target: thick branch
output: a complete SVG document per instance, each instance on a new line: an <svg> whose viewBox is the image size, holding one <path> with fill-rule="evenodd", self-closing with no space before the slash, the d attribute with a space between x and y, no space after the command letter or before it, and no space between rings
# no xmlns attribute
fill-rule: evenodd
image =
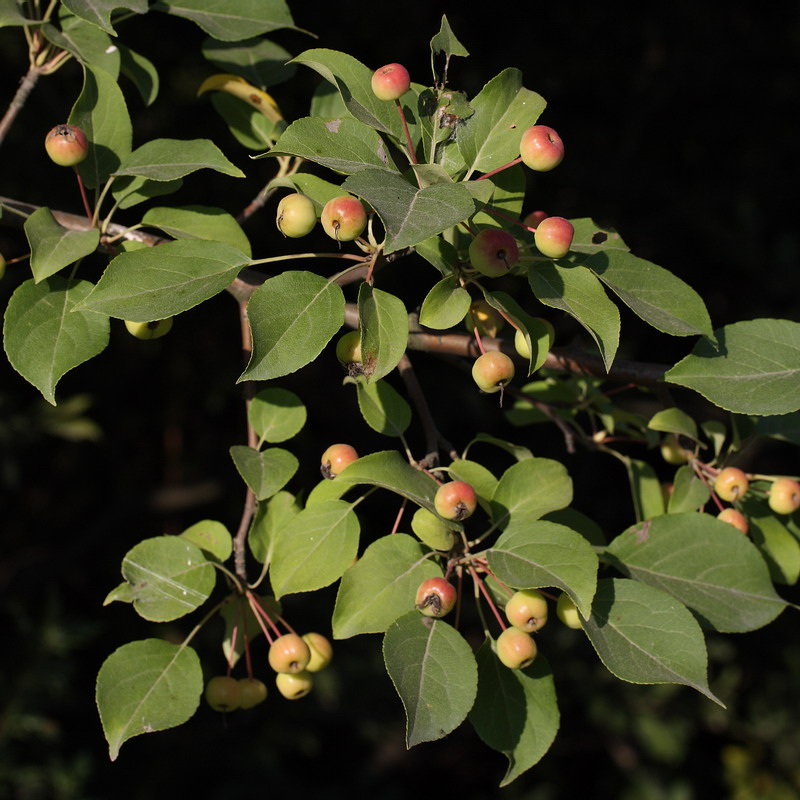
<svg viewBox="0 0 800 800"><path fill-rule="evenodd" d="M31 66L27 74L21 79L19 87L16 92L0 122L0 143L1 145L8 131L15 120L18 113L24 106L29 96L36 84L42 72L42 68L37 66Z"/></svg>

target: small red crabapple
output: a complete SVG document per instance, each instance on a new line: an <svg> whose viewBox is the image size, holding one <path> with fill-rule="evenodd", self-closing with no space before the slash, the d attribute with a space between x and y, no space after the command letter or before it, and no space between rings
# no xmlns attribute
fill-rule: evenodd
<svg viewBox="0 0 800 800"><path fill-rule="evenodd" d="M515 370L514 363L510 357L499 351L487 351L477 358L472 367L472 377L476 384L483 392L492 393L499 391L514 378Z"/></svg>
<svg viewBox="0 0 800 800"><path fill-rule="evenodd" d="M574 234L574 228L570 222L563 217L551 216L543 220L538 226L534 234L534 241L537 248L541 253L549 258L561 258L567 255L571 247Z"/></svg>
<svg viewBox="0 0 800 800"><path fill-rule="evenodd" d="M723 500L730 502L742 499L749 489L749 480L746 474L740 469L736 467L726 467L719 472L715 480L714 489L717 495Z"/></svg>
<svg viewBox="0 0 800 800"><path fill-rule="evenodd" d="M443 617L452 610L455 605L457 597L457 591L450 582L441 577L435 577L423 581L418 588L415 604L416 608L424 615L437 618Z"/></svg>
<svg viewBox="0 0 800 800"><path fill-rule="evenodd" d="M434 504L437 514L446 519L460 521L467 518L473 514L477 506L477 496L472 486L466 482L457 480L446 483L439 487L434 498Z"/></svg>
<svg viewBox="0 0 800 800"><path fill-rule="evenodd" d="M88 154L88 141L83 131L78 127L67 124L60 124L51 129L46 137L45 147L50 159L60 166L74 166L82 162Z"/></svg>
<svg viewBox="0 0 800 800"><path fill-rule="evenodd" d="M560 164L564 156L564 145L562 139L554 129L543 125L536 125L529 128L523 133L520 143L520 153L523 163L532 170L542 172L551 170Z"/></svg>
<svg viewBox="0 0 800 800"><path fill-rule="evenodd" d="M717 516L718 519L731 525L736 528L744 534L748 534L749 526L746 517L740 512L733 508L729 507L722 510Z"/></svg>
<svg viewBox="0 0 800 800"><path fill-rule="evenodd" d="M793 479L786 477L776 479L772 484L769 491L768 503L771 509L777 514L786 515L794 513L800 506L800 483Z"/></svg>
<svg viewBox="0 0 800 800"><path fill-rule="evenodd" d="M359 237L366 227L367 221L367 216L362 202L352 195L342 195L328 201L323 208L321 215L321 224L326 234L338 242L351 241Z"/></svg>
<svg viewBox="0 0 800 800"><path fill-rule="evenodd" d="M510 233L498 228L486 228L478 233L469 244L469 261L474 268L488 277L498 277L507 273L518 261L519 251L516 241Z"/></svg>
<svg viewBox="0 0 800 800"><path fill-rule="evenodd" d="M496 642L496 650L499 660L507 667L511 669L523 669L532 664L536 657L538 650L536 643L530 635L522 630L512 626L503 631L499 636Z"/></svg>
<svg viewBox="0 0 800 800"><path fill-rule="evenodd" d="M371 79L371 85L373 92L378 99L386 101L397 100L410 89L410 76L406 68L398 63L390 63L376 70Z"/></svg>
<svg viewBox="0 0 800 800"><path fill-rule="evenodd" d="M328 479L332 479L358 458L358 453L350 444L333 444L325 450L321 459L321 472L323 476Z"/></svg>
<svg viewBox="0 0 800 800"><path fill-rule="evenodd" d="M284 673L297 673L305 670L311 658L311 652L305 641L298 635L294 633L287 633L274 640L269 648L268 660L271 667L275 672Z"/></svg>

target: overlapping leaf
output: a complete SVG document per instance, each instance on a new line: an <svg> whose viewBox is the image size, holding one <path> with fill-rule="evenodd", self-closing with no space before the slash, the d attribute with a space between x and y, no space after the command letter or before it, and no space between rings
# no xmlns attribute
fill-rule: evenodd
<svg viewBox="0 0 800 800"><path fill-rule="evenodd" d="M66 266L94 252L99 242L99 230L93 229L84 231L68 230L59 225L48 208L42 207L33 212L25 221L24 228L31 252L30 263L35 282L38 282L54 274Z"/></svg>
<svg viewBox="0 0 800 800"><path fill-rule="evenodd" d="M213 38L225 41L239 41L276 30L287 28L296 28L285 0L239 0L235 3L222 4L216 0L159 0L152 8L191 20Z"/></svg>
<svg viewBox="0 0 800 800"><path fill-rule="evenodd" d="M407 311L402 301L393 294L374 288L364 281L359 288L358 302L359 320L361 335L361 351L364 377L369 381L379 380L393 370L404 354L407 346L409 324Z"/></svg>

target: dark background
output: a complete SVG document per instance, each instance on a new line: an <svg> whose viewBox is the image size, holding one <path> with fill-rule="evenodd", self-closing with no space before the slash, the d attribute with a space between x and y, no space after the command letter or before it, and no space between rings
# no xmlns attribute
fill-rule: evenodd
<svg viewBox="0 0 800 800"><path fill-rule="evenodd" d="M258 710L223 718L204 707L182 728L129 741L115 764L109 764L93 700L94 677L104 657L127 640L164 635L119 603L101 610L102 599L119 580L119 561L132 545L146 537L179 531L201 518L214 518L235 529L244 492L226 451L243 437L236 305L224 294L179 318L170 336L145 346L114 325L108 351L61 380L54 410L3 361L0 365L0 482L2 521L0 576L0 798L163 798L186 795L211 798L300 791L333 798L365 795L392 798L450 788L465 797L536 798L791 798L800 796L796 619L787 612L766 630L739 637L709 636L711 688L730 705L727 714L685 687L631 687L607 675L584 638L552 624L547 649L556 677L563 726L554 746L542 762L501 793L504 758L484 747L466 725L446 740L404 751L402 706L382 668L378 636L338 643L335 663L311 698L291 705L272 698ZM451 63L451 85L473 94L504 67L516 66L549 103L541 121L559 130L568 154L558 170L531 178L530 206L568 217L590 216L619 230L634 252L671 270L702 293L715 325L764 316L798 320L798 229L792 201L795 192L800 28L797 11L780 4L729 3L722 9L688 4L496 4L469 13L463 3L325 4L314 1L293 4L297 25L320 34L317 42L289 30L272 36L294 54L318 46L347 51L371 67L401 60L421 84L430 82L429 44L443 12L472 57ZM207 104L194 98L198 84L215 69L198 55L203 33L186 21L153 14L129 22L122 39L157 63L162 95L146 110L126 85L137 145L154 136L212 137L249 177L239 182L199 173L172 202L217 204L237 214L269 177L269 161L251 162ZM576 481L576 505L613 536L633 521L624 475L600 456L565 454L562 441L551 431L511 429L459 371L419 354L414 360L443 432L461 449L477 429L498 433L565 462ZM80 212L74 183L44 158L41 143L48 128L65 120L80 89L80 70L73 64L40 82L0 150L0 195ZM332 357L318 369L304 371L286 381L309 405L309 423L291 446L303 464L293 488L310 484L319 452L332 441L351 440L363 453L393 445L367 429ZM623 357L674 364L692 343L657 335L623 312ZM0 56L7 103L26 67L24 39L18 30L0 29ZM299 628L328 631L333 591L286 601ZM304 115L317 74L301 68L296 81L274 87L274 94L288 119ZM747 466L763 472L798 471L789 449L771 446L753 454ZM247 227L257 257L278 246L270 205ZM198 642L207 674L223 670L215 629ZM21 233L0 226L0 250L11 259L28 249ZM26 276L24 264L10 266L0 288L3 301ZM95 441L72 441L67 435L89 419L103 434ZM431 269L411 264L398 282L413 287L418 274L430 286ZM553 317L561 343L580 335L570 321ZM688 395L677 397L702 418L713 413ZM412 447L421 448L420 431L411 430Z"/></svg>

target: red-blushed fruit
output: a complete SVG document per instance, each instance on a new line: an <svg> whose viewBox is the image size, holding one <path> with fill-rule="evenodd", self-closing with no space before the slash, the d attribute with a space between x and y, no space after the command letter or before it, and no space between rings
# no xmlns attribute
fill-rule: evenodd
<svg viewBox="0 0 800 800"><path fill-rule="evenodd" d="M666 463L673 465L678 465L687 463L693 454L682 446L675 434L668 434L663 440L660 446L660 452Z"/></svg>
<svg viewBox="0 0 800 800"><path fill-rule="evenodd" d="M439 487L434 498L434 504L437 514L446 519L460 521L467 518L473 514L477 506L477 496L472 486L466 482L457 480L446 483Z"/></svg>
<svg viewBox="0 0 800 800"><path fill-rule="evenodd" d="M569 252L574 234L574 229L571 223L563 217L551 216L541 222L534 233L534 241L537 248L541 253L549 258L562 258Z"/></svg>
<svg viewBox="0 0 800 800"><path fill-rule="evenodd" d="M311 658L306 668L307 671L313 673L318 672L326 668L331 662L333 655L333 651L331 643L327 638L320 634L315 632L310 632L301 636L308 646L311 653Z"/></svg>
<svg viewBox="0 0 800 800"><path fill-rule="evenodd" d="M321 472L323 477L331 480L359 457L357 452L351 445L342 443L329 446L323 454L321 461Z"/></svg>
<svg viewBox="0 0 800 800"><path fill-rule="evenodd" d="M505 321L501 314L489 304L486 300L479 299L472 302L471 306L464 319L467 329L471 332L477 327L478 331L481 336L486 336L495 337L500 330L504 327Z"/></svg>
<svg viewBox="0 0 800 800"><path fill-rule="evenodd" d="M52 161L61 166L74 166L82 162L88 154L88 141L83 131L78 127L67 124L60 124L51 129L46 137L45 146L47 152Z"/></svg>
<svg viewBox="0 0 800 800"><path fill-rule="evenodd" d="M416 596L415 606L424 615L436 618L443 617L452 610L456 603L457 595L455 587L448 581L440 576L424 580L419 586Z"/></svg>
<svg viewBox="0 0 800 800"><path fill-rule="evenodd" d="M800 506L800 483L793 479L786 477L775 480L770 487L768 501L770 507L776 514L787 515L794 513Z"/></svg>
<svg viewBox="0 0 800 800"><path fill-rule="evenodd" d="M147 322L141 322L125 321L126 328L130 334L137 338L144 340L158 339L166 335L171 329L173 325L173 318L171 317L166 319Z"/></svg>
<svg viewBox="0 0 800 800"><path fill-rule="evenodd" d="M419 508L412 517L411 524L412 531L421 541L433 549L446 552L452 549L455 543L454 532L440 517L424 508Z"/></svg>
<svg viewBox="0 0 800 800"><path fill-rule="evenodd" d="M548 606L546 598L536 589L518 590L506 603L505 612L507 619L511 625L527 633L532 633L539 630L546 624L548 616Z"/></svg>
<svg viewBox="0 0 800 800"><path fill-rule="evenodd" d="M530 635L516 627L512 626L504 630L499 636L496 642L496 652L499 659L505 666L511 669L523 669L531 665L536 657L538 650L536 643Z"/></svg>
<svg viewBox="0 0 800 800"><path fill-rule="evenodd" d="M746 518L742 513L735 509L730 507L722 510L717 516L718 519L731 525L736 528L744 534L748 534L749 526Z"/></svg>
<svg viewBox="0 0 800 800"><path fill-rule="evenodd" d="M205 690L205 698L211 708L217 711L227 712L235 710L240 707L241 699L241 688L238 680L228 676L215 676L210 679L207 684Z"/></svg>
<svg viewBox="0 0 800 800"><path fill-rule="evenodd" d="M337 341L336 348L336 354L337 358L345 367L353 363L361 363L362 359L361 346L361 336L359 331L352 330L345 334Z"/></svg>
<svg viewBox="0 0 800 800"><path fill-rule="evenodd" d="M497 228L488 228L481 231L474 237L469 246L469 260L472 266L481 273L489 277L498 277L504 274L517 263L519 256L518 246L513 236L504 230Z"/></svg>
<svg viewBox="0 0 800 800"><path fill-rule="evenodd" d="M557 615L560 621L569 628L578 629L582 628L581 618L577 608L573 600L566 593L562 593L559 597L557 603Z"/></svg>
<svg viewBox="0 0 800 800"><path fill-rule="evenodd" d="M714 489L718 496L723 500L729 502L733 502L742 498L747 493L749 486L749 480L747 476L741 469L734 467L726 467L719 472L715 480Z"/></svg>
<svg viewBox="0 0 800 800"><path fill-rule="evenodd" d="M307 644L298 634L288 633L279 637L271 644L268 655L269 664L274 671L281 673L290 673L294 674L305 670L311 658L311 653Z"/></svg>
<svg viewBox="0 0 800 800"><path fill-rule="evenodd" d="M321 216L321 223L326 234L337 241L351 241L359 237L366 227L367 217L363 204L357 198L351 195L342 195L328 201L323 208Z"/></svg>
<svg viewBox="0 0 800 800"><path fill-rule="evenodd" d="M551 170L560 164L564 156L564 145L562 139L554 129L543 125L536 125L529 128L523 133L520 143L520 153L523 163L531 169L542 172Z"/></svg>
<svg viewBox="0 0 800 800"><path fill-rule="evenodd" d="M313 675L306 670L295 673L279 673L276 677L276 686L281 695L287 699L294 700L299 699L307 695L313 687Z"/></svg>
<svg viewBox="0 0 800 800"><path fill-rule="evenodd" d="M537 210L530 213L524 217L523 224L528 227L535 229L542 220L546 219L550 215L546 212L541 210Z"/></svg>
<svg viewBox="0 0 800 800"><path fill-rule="evenodd" d="M238 681L240 689L240 702L239 707L243 709L249 709L265 701L268 692L267 687L261 680L252 677L248 678L243 678Z"/></svg>
<svg viewBox="0 0 800 800"><path fill-rule="evenodd" d="M409 90L411 81L407 69L399 63L390 63L375 71L371 80L372 92L381 100L388 101L397 100Z"/></svg>
<svg viewBox="0 0 800 800"><path fill-rule="evenodd" d="M488 351L477 358L472 367L472 375L473 379L480 389L487 393L493 393L499 391L513 379L515 371L512 359L504 353L497 351Z"/></svg>
<svg viewBox="0 0 800 800"><path fill-rule="evenodd" d="M276 223L278 228L284 236L291 238L300 238L311 232L316 224L317 219L313 201L308 197L299 193L293 193L283 197L278 205L276 215Z"/></svg>

